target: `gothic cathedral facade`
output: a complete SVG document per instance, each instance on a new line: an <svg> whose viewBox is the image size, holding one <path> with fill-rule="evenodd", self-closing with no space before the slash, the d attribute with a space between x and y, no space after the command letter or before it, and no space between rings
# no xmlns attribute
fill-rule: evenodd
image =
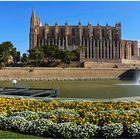
<svg viewBox="0 0 140 140"><path fill-rule="evenodd" d="M84 62L88 61L93 62L104 62L121 63L126 60L134 61L136 60L140 60L139 53L138 43L137 41L129 40L122 40L121 35L121 23L116 23L115 26L109 26L107 23L106 26L102 26L98 24L95 26L89 24L86 26L82 26L81 22L78 23L78 25L71 25L73 26L68 25L67 21L66 21L64 26L59 26L57 22L56 22L54 26L49 26L47 22L44 26L41 26L41 24L40 20L36 15L34 11L32 11L32 13L30 21L30 32L29 36L30 42L30 49L37 47L41 47L43 45L53 45L57 46L62 49L69 50L73 50L79 47L81 48L80 58L80 62Z"/></svg>

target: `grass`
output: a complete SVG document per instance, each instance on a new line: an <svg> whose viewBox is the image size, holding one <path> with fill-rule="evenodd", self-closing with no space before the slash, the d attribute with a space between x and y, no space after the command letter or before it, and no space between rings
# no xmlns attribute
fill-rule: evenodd
<svg viewBox="0 0 140 140"><path fill-rule="evenodd" d="M0 130L0 139L43 139L43 137L36 136L30 135L21 134L13 132L8 131Z"/></svg>

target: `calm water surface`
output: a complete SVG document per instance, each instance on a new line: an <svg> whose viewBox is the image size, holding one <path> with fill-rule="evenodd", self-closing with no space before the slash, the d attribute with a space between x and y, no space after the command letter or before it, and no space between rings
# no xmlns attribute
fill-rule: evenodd
<svg viewBox="0 0 140 140"><path fill-rule="evenodd" d="M140 85L131 85L131 83L135 83L133 81L129 81L111 80L96 80L92 81L48 81L18 81L17 87L27 87L46 88L56 88L60 90L60 97L65 98L65 97L70 98L116 98L125 97L140 96ZM2 87L7 86L12 86L11 82L7 82L0 82L0 86Z"/></svg>

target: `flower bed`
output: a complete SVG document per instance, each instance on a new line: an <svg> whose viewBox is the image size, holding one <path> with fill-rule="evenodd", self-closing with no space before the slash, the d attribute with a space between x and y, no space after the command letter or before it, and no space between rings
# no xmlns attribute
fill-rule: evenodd
<svg viewBox="0 0 140 140"><path fill-rule="evenodd" d="M103 102L99 101L88 101L90 100L80 101L50 100L44 101L40 99L39 100L35 99L26 99L2 97L0 100L0 129L6 130L10 130L18 132L31 134L38 135L46 137L63 138L92 138L101 137L108 138L131 137L140 137L140 101L122 102L124 101L107 101Z"/></svg>

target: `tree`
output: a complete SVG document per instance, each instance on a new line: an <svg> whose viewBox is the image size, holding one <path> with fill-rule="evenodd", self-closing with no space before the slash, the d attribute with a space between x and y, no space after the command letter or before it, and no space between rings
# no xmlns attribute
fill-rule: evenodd
<svg viewBox="0 0 140 140"><path fill-rule="evenodd" d="M14 56L15 58L15 54L14 51L15 53L15 48L14 48L12 43L9 41L5 41L7 42L2 42L4 43L0 44L0 59L1 65L3 63L5 67L8 63L14 62L13 61Z"/></svg>
<svg viewBox="0 0 140 140"><path fill-rule="evenodd" d="M29 61L29 59L26 53L23 53L22 58L21 56L21 61L23 64L27 64Z"/></svg>
<svg viewBox="0 0 140 140"><path fill-rule="evenodd" d="M70 63L73 58L73 55L70 51L66 50L68 51L64 50L60 53L62 54L61 58L62 62L67 63L65 64L70 64Z"/></svg>
<svg viewBox="0 0 140 140"><path fill-rule="evenodd" d="M28 51L29 53L29 57L31 61L31 62L35 62L35 65L36 67L39 66L42 61L43 61L44 57L44 52L42 47L38 47L34 48Z"/></svg>
<svg viewBox="0 0 140 140"><path fill-rule="evenodd" d="M73 59L74 61L78 59L79 57L79 55L77 51L72 51L71 53L71 51L59 49L58 46L45 46L47 45L43 46L42 47L44 51L44 54L45 58L48 62L52 62L59 59L63 62L67 64L71 64L70 63Z"/></svg>
<svg viewBox="0 0 140 140"><path fill-rule="evenodd" d="M48 62L52 62L56 60L54 59L58 59L60 54L59 55L60 51L59 48L56 46L48 46L44 45L46 46L42 46L44 52L44 56L45 58Z"/></svg>
<svg viewBox="0 0 140 140"><path fill-rule="evenodd" d="M16 54L16 62L20 62L21 60L20 51L17 51Z"/></svg>
<svg viewBox="0 0 140 140"><path fill-rule="evenodd" d="M78 49L71 51L72 62L73 61L79 61L80 55L80 53Z"/></svg>

